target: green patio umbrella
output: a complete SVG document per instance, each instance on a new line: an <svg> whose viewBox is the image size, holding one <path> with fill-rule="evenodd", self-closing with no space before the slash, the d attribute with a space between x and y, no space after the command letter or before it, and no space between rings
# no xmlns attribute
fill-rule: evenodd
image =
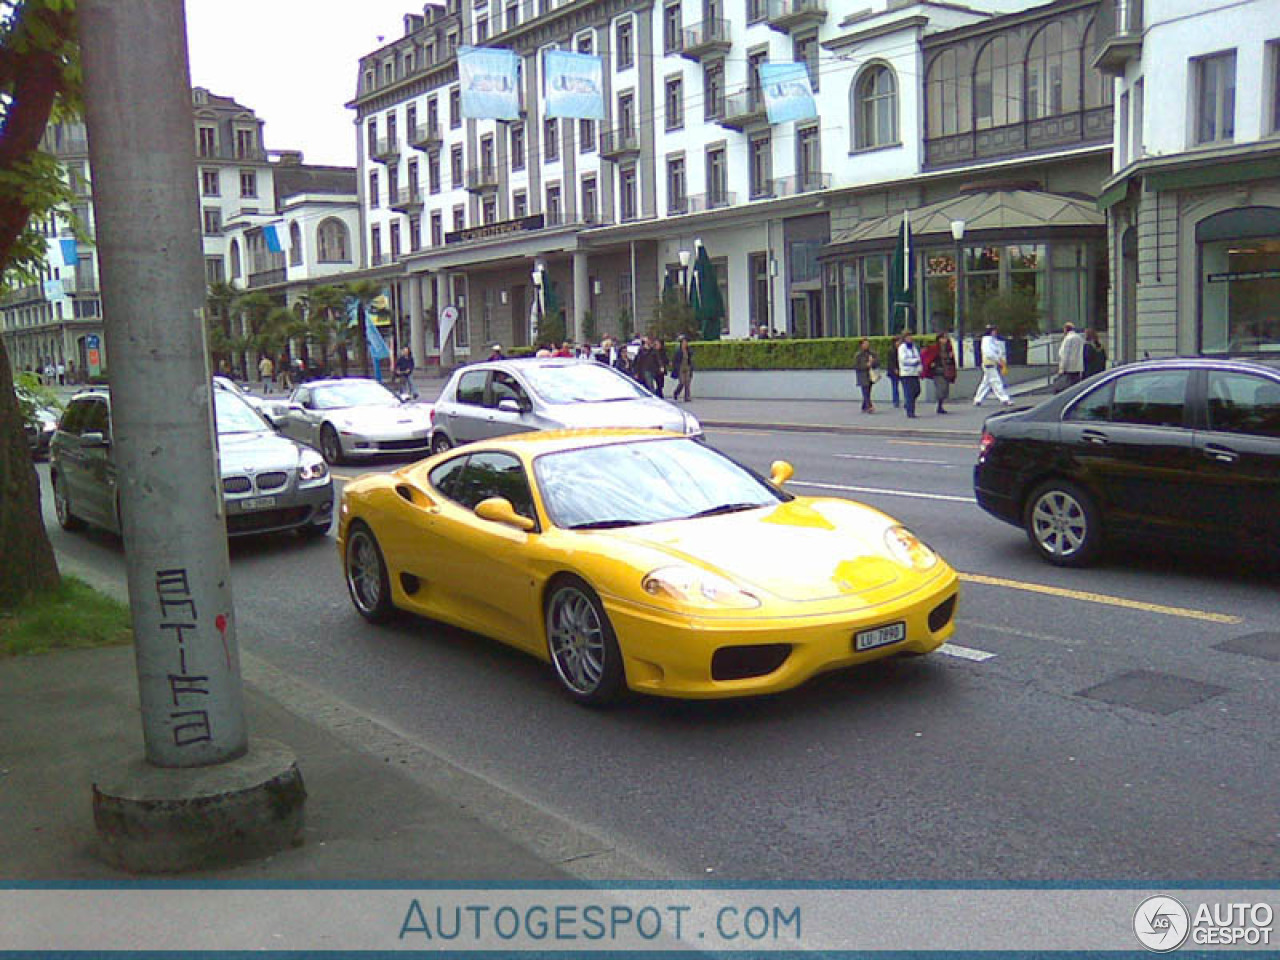
<svg viewBox="0 0 1280 960"><path fill-rule="evenodd" d="M697 252L690 289L690 303L702 340L707 341L720 340L721 324L725 316L725 310L717 279L716 269L700 240L696 242Z"/></svg>
<svg viewBox="0 0 1280 960"><path fill-rule="evenodd" d="M891 273L889 286L890 304L890 331L895 334L912 327L915 306L914 285L915 273L911 231L908 212L904 210L897 241L891 263Z"/></svg>

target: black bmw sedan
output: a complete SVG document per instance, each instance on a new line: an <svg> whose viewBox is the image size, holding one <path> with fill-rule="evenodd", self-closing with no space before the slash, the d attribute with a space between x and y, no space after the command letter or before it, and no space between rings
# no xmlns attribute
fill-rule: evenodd
<svg viewBox="0 0 1280 960"><path fill-rule="evenodd" d="M1049 562L1066 567L1090 563L1105 540L1159 541L1208 546L1224 544L1280 557L1280 370L1258 363L1234 359L1175 358L1134 363L1101 373L1030 409L995 415L986 421L973 480L978 505L999 519L1024 528L1035 549Z"/></svg>

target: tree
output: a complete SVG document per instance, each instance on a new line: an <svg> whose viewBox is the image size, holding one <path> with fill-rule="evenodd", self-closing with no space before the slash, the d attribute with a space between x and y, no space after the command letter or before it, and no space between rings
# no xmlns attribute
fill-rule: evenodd
<svg viewBox="0 0 1280 960"><path fill-rule="evenodd" d="M69 212L70 193L55 159L39 148L50 118L74 115L80 104L80 75L73 0L0 0L0 292L37 279L45 254L45 237L32 226L57 209ZM28 450L7 353L0 337L0 610L11 609L33 594L58 586L58 567L42 520L39 481Z"/></svg>

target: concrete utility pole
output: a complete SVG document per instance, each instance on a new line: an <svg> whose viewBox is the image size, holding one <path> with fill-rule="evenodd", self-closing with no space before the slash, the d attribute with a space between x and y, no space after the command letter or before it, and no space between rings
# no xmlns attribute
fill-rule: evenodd
<svg viewBox="0 0 1280 960"><path fill-rule="evenodd" d="M113 443L141 701L146 759L95 783L95 817L107 857L133 870L177 870L289 843L300 826L305 791L291 755L278 744L249 740L245 721L226 537L213 435L211 382L204 337L203 308L206 299L183 0L80 0L78 12L106 334L112 387ZM279 800L286 795L285 839L260 830L256 806ZM199 777L182 776L193 768L206 768Z"/></svg>

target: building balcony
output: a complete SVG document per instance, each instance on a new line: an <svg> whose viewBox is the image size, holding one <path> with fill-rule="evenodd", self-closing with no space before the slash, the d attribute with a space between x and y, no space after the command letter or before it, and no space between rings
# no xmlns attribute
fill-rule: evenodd
<svg viewBox="0 0 1280 960"><path fill-rule="evenodd" d="M1030 156L1051 151L1081 147L1109 144L1113 136L1113 105L1109 105L1068 112L980 130L968 130L945 136L925 138L924 167L929 170L1000 158Z"/></svg>
<svg viewBox="0 0 1280 960"><path fill-rule="evenodd" d="M770 0L768 11L768 23L773 29L788 33L823 23L827 18L826 0Z"/></svg>
<svg viewBox="0 0 1280 960"><path fill-rule="evenodd" d="M1103 0L1097 15L1097 45L1092 65L1101 72L1112 77L1122 75L1128 63L1141 57L1143 26L1143 0Z"/></svg>
<svg viewBox="0 0 1280 960"><path fill-rule="evenodd" d="M469 168L466 173L466 190L473 192L481 192L496 189L498 185L498 173L495 165L482 165L478 167Z"/></svg>
<svg viewBox="0 0 1280 960"><path fill-rule="evenodd" d="M399 189L389 200L388 206L392 210L403 213L412 213L420 211L423 206L423 199L420 187L410 186Z"/></svg>
<svg viewBox="0 0 1280 960"><path fill-rule="evenodd" d="M763 97L759 92L751 90L743 90L725 97L722 110L716 122L727 128L739 131L751 126L768 125L767 112Z"/></svg>
<svg viewBox="0 0 1280 960"><path fill-rule="evenodd" d="M251 288L265 286L282 283L286 280L286 268L280 267L248 274L248 286Z"/></svg>
<svg viewBox="0 0 1280 960"><path fill-rule="evenodd" d="M723 209L734 206L736 202L736 194L729 191L721 190L686 197L686 213L696 213L705 212L710 210Z"/></svg>
<svg viewBox="0 0 1280 960"><path fill-rule="evenodd" d="M421 151L437 150L442 146L443 138L439 123L418 123L407 131L408 144L412 147Z"/></svg>
<svg viewBox="0 0 1280 960"><path fill-rule="evenodd" d="M389 165L398 162L400 155L400 148L397 138L382 137L378 139L371 152L371 156L375 161Z"/></svg>
<svg viewBox="0 0 1280 960"><path fill-rule="evenodd" d="M606 130L602 135L600 141L600 154L603 158L615 160L637 155L640 151L640 143L637 130L634 126Z"/></svg>
<svg viewBox="0 0 1280 960"><path fill-rule="evenodd" d="M777 197L784 197L827 189L831 188L832 174L815 171L810 171L794 175L770 180L770 196Z"/></svg>
<svg viewBox="0 0 1280 960"><path fill-rule="evenodd" d="M687 58L699 62L705 57L715 55L724 55L732 46L730 25L727 20L715 18L687 27L682 32L682 45L680 53Z"/></svg>

